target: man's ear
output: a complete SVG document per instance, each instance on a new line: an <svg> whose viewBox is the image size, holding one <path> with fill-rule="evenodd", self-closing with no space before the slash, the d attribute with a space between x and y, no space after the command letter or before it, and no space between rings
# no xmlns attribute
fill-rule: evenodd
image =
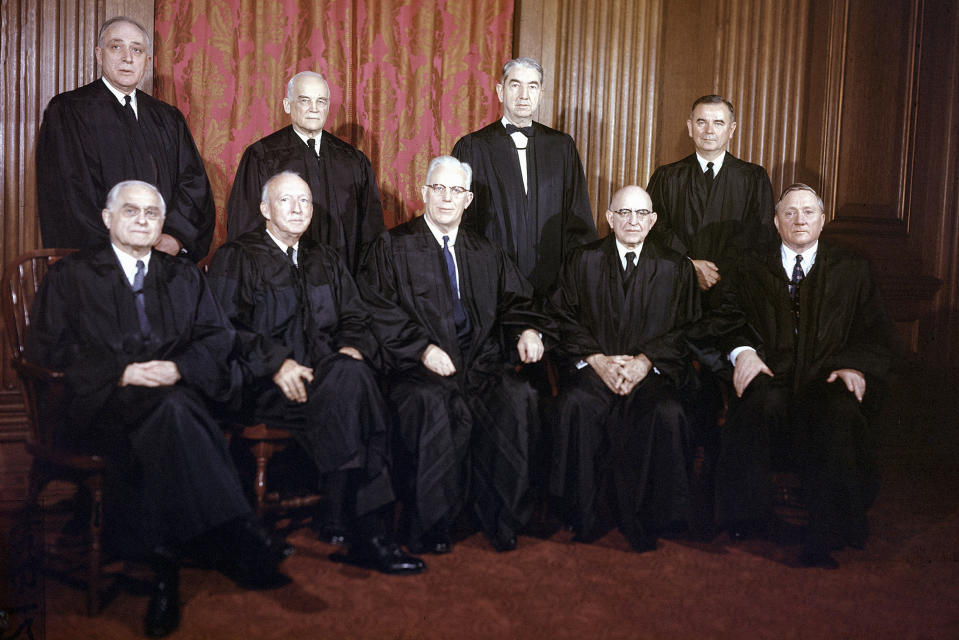
<svg viewBox="0 0 959 640"><path fill-rule="evenodd" d="M111 213L108 209L104 208L101 213L102 220L107 229L110 229L111 217Z"/></svg>

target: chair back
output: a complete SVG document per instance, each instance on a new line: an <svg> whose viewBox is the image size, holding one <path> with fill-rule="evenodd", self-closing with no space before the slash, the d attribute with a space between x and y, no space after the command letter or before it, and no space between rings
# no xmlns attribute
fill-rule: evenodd
<svg viewBox="0 0 959 640"><path fill-rule="evenodd" d="M22 254L8 263L3 274L3 290L0 294L4 324L6 329L7 341L14 361L21 358L24 350L26 333L30 323L30 315L34 299L42 281L51 265L64 256L77 251L74 249L39 249Z"/></svg>
<svg viewBox="0 0 959 640"><path fill-rule="evenodd" d="M20 379L25 411L31 427L33 444L55 449L56 423L64 414L66 395L62 372L46 369L26 360L23 356L33 303L42 281L51 265L66 255L73 253L76 249L40 249L24 253L8 263L4 271L0 301L7 340L12 357L12 365Z"/></svg>

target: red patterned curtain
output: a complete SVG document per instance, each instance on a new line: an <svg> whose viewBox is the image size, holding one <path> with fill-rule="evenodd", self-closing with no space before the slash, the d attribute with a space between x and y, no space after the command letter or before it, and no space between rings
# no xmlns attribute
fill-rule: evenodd
<svg viewBox="0 0 959 640"><path fill-rule="evenodd" d="M493 90L503 63L511 57L513 0L274 0L156 0L155 96L182 109L206 164L218 206L214 248L225 240L225 205L242 152L250 143L290 123L281 105L288 79L299 70L322 72L331 86L331 109L325 128L361 149L370 157L379 183L388 228L408 219L421 209L419 190L430 157L449 152L458 137L495 119L502 112Z"/></svg>

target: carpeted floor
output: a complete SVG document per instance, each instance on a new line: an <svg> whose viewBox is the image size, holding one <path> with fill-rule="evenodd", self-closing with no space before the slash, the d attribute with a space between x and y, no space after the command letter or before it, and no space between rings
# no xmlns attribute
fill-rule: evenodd
<svg viewBox="0 0 959 640"><path fill-rule="evenodd" d="M884 487L870 515L873 533L864 551L845 550L836 554L840 570L803 569L796 565L798 545L760 541L731 544L724 533L709 543L661 541L658 551L641 555L629 552L622 536L615 531L593 545L573 544L567 531L545 538L521 537L517 552L496 554L481 535L469 536L448 556L428 557L429 572L417 577L391 577L330 562L327 557L334 548L316 541L306 528L294 531L290 538L299 550L284 566L293 582L273 592L244 592L217 572L186 568L182 578L183 623L173 638L356 638L360 639L615 638L959 638L959 404L948 379L917 379L900 385L891 398L883 420L880 456ZM98 617L85 617L83 590L49 574L38 585L45 597L45 620L33 628L35 638L108 640L141 637L146 602L144 584L126 579ZM13 635L0 627L0 639Z"/></svg>

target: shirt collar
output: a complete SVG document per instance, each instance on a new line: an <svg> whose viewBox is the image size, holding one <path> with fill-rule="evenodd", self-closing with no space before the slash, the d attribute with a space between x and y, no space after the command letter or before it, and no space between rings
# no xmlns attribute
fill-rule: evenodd
<svg viewBox="0 0 959 640"><path fill-rule="evenodd" d="M802 255L803 258L801 263L804 274L808 274L816 259L818 251L818 239L815 244L800 254L791 249L784 244L781 244L781 256L783 267L789 277L791 277L797 255Z"/></svg>
<svg viewBox="0 0 959 640"><path fill-rule="evenodd" d="M704 174L707 170L707 163L712 161L713 165L714 176L718 174L724 163L725 157L728 152L728 150L714 160L708 160L703 157L697 152L696 156Z"/></svg>
<svg viewBox="0 0 959 640"><path fill-rule="evenodd" d="M443 232L434 225L424 214L423 219L434 237L440 246L443 246L443 236L445 235L449 237L448 246L452 247L455 244L458 233L458 228L446 233Z"/></svg>
<svg viewBox="0 0 959 640"><path fill-rule="evenodd" d="M125 96L130 95L131 99L131 104L136 112L137 97L137 90L135 89L129 94L127 94L119 90L107 81L106 77L100 77L106 87L116 98L121 105L121 106L125 106Z"/></svg>
<svg viewBox="0 0 959 640"><path fill-rule="evenodd" d="M287 245L278 239L267 227L266 231L269 236L274 242L281 250L285 255L287 252L287 248L291 245ZM298 241L292 245L294 251L298 251L299 243L299 239Z"/></svg>
<svg viewBox="0 0 959 640"><path fill-rule="evenodd" d="M316 153L318 154L320 148L322 137L323 132L322 130L313 138L315 141L315 145ZM304 144L308 144L310 137L303 134L297 131L294 126L293 130L296 135L302 140Z"/></svg>
<svg viewBox="0 0 959 640"><path fill-rule="evenodd" d="M111 242L111 246L116 256L125 275L132 286L137 271L136 262L141 259L145 266L144 275L149 272L149 264L152 252L148 252L144 257L140 258L133 257L119 248Z"/></svg>
<svg viewBox="0 0 959 640"><path fill-rule="evenodd" d="M631 251L631 252L635 253L637 263L645 243L641 243L636 249L629 249L616 238L615 242L621 265L626 266L626 253Z"/></svg>

